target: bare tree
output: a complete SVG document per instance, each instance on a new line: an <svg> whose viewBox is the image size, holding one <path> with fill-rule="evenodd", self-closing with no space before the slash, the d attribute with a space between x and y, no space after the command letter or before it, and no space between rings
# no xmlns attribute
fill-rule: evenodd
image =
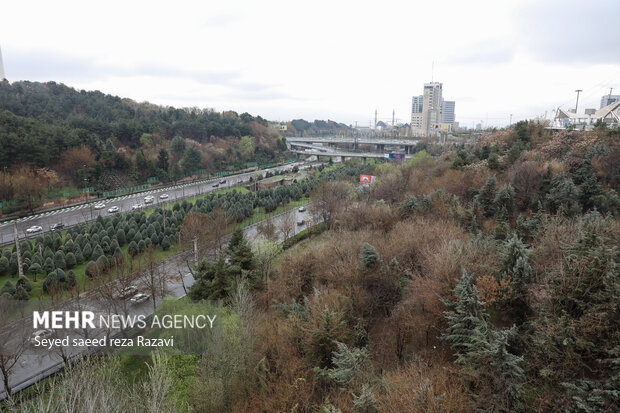
<svg viewBox="0 0 620 413"><path fill-rule="evenodd" d="M273 241L277 239L277 233L276 235L277 230L276 225L273 218L268 218L257 224L257 232L265 238L269 240Z"/></svg>
<svg viewBox="0 0 620 413"><path fill-rule="evenodd" d="M333 218L339 213L346 209L352 198L352 190L350 185L342 181L333 181L321 180L312 193L312 198L313 202L311 206L311 214L320 216L322 221L328 223L331 228Z"/></svg>
<svg viewBox="0 0 620 413"><path fill-rule="evenodd" d="M296 217L295 210L293 209L280 214L277 218L276 224L278 232L283 238L283 241L287 241L294 232L295 231Z"/></svg>
<svg viewBox="0 0 620 413"><path fill-rule="evenodd" d="M22 316L15 320L14 317L20 314L20 309L22 302L15 300L0 297L0 330L2 334L0 337L0 373L2 377L4 388L8 398L12 398L12 393L10 380L19 361L27 347L28 343L28 335L27 320Z"/></svg>
<svg viewBox="0 0 620 413"><path fill-rule="evenodd" d="M232 218L228 212L219 206L215 206L209 215L211 219L212 228L212 232L213 238L217 246L218 252L221 252L224 240L223 239L227 232L228 232L228 228L232 220Z"/></svg>
<svg viewBox="0 0 620 413"><path fill-rule="evenodd" d="M162 298L169 293L168 276L163 269L161 264L157 262L155 255L155 249L151 244L147 249L143 255L143 259L145 260L144 271L141 272L138 282L140 289L149 292L153 303L153 309L156 310L157 297Z"/></svg>

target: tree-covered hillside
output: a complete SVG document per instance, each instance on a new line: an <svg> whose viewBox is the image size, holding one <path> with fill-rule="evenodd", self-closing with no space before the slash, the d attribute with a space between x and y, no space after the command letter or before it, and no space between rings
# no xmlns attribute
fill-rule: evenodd
<svg viewBox="0 0 620 413"><path fill-rule="evenodd" d="M247 163L268 164L287 159L286 147L276 124L271 124L261 117L244 113L240 115L233 111L219 112L210 109L165 107L104 94L98 91L80 91L59 83L12 82L0 82L0 201L10 201L10 209L29 208L47 199L53 199L61 194L80 193L86 187L104 190L143 184L153 177L162 182L177 180L188 175L246 168Z"/></svg>

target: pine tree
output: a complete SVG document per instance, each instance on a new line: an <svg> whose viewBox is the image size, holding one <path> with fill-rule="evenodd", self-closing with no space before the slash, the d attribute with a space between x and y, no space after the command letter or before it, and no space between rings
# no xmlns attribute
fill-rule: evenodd
<svg viewBox="0 0 620 413"><path fill-rule="evenodd" d="M494 202L496 194L496 190L497 182L495 176L490 176L485 183L480 190L477 198L484 211L486 217L492 217L495 211L494 206Z"/></svg>
<svg viewBox="0 0 620 413"><path fill-rule="evenodd" d="M365 384L362 387L359 395L352 393L353 403L353 409L354 413L376 413L379 411L377 406L376 401L369 386Z"/></svg>
<svg viewBox="0 0 620 413"><path fill-rule="evenodd" d="M450 343L451 347L457 354L456 363L478 366L478 353L481 348L486 347L489 327L488 322L488 315L483 307L484 303L478 299L478 291L471 276L463 269L462 276L453 291L456 301L441 300L451 311L444 313L448 323L448 328L442 338Z"/></svg>
<svg viewBox="0 0 620 413"><path fill-rule="evenodd" d="M379 255L373 246L365 242L362 246L359 256L359 264L361 268L365 271L374 269L381 263L381 259Z"/></svg>

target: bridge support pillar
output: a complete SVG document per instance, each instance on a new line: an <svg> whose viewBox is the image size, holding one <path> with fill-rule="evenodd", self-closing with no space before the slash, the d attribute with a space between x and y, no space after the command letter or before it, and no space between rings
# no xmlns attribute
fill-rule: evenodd
<svg viewBox="0 0 620 413"><path fill-rule="evenodd" d="M382 144L377 144L377 150L380 151L384 151L384 145Z"/></svg>
<svg viewBox="0 0 620 413"><path fill-rule="evenodd" d="M362 157L362 164L365 165L366 163L366 157Z"/></svg>
<svg viewBox="0 0 620 413"><path fill-rule="evenodd" d="M410 149L411 147L407 145L405 147L405 154L409 154L410 153Z"/></svg>
<svg viewBox="0 0 620 413"><path fill-rule="evenodd" d="M343 163L344 163L345 159L345 157L344 156L340 156L340 162Z"/></svg>

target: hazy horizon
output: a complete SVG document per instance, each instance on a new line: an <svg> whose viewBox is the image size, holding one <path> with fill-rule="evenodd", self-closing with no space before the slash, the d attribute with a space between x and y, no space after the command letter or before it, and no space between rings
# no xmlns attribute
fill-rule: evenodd
<svg viewBox="0 0 620 413"><path fill-rule="evenodd" d="M414 4L390 1L380 7L348 2L319 2L304 8L280 1L201 4L187 1L171 7L166 3L111 3L92 5L69 1L28 3L12 2L5 6L6 16L27 16L23 19L7 19L0 28L0 43L7 80L55 81L77 89L92 90L165 106L209 108L251 113L275 121L327 119L348 124L369 125L377 109L379 120L391 121L393 109L399 122L410 123L411 96L422 94L423 84L432 80L442 82L444 99L456 101L456 121L463 125L505 126L509 122L541 116L557 108L575 108L575 89L582 89L578 109L599 108L600 98L612 88L620 94L620 38L614 32L614 17L620 15L620 5L610 0L599 0L588 3L552 0L539 4L533 1L469 2L446 1L430 4Z"/></svg>

